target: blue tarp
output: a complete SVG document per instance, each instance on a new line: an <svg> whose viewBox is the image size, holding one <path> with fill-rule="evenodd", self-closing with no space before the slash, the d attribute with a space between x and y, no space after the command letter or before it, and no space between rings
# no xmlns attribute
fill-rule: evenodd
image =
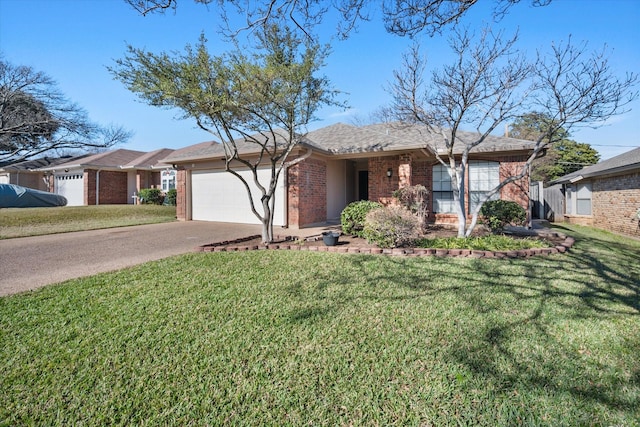
<svg viewBox="0 0 640 427"><path fill-rule="evenodd" d="M67 205L67 199L60 195L38 190L11 184L0 184L0 208L46 207L63 206Z"/></svg>

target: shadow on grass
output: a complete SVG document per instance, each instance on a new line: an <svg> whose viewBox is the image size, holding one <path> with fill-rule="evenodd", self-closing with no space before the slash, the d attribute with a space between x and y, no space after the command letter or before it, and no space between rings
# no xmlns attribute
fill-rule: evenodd
<svg viewBox="0 0 640 427"><path fill-rule="evenodd" d="M640 354L640 246L567 228L566 233L576 237L577 243L568 254L528 259L500 260L437 258L404 258L355 256L347 257L344 268L331 270L329 274L318 272L319 278L315 293L317 307L295 314L291 321L304 321L312 318L337 316L340 311L364 300L372 304L382 300L406 301L406 304L432 299L438 302L456 300L476 323L452 337L455 342L442 350L450 362L468 369L484 385L506 394L525 389L542 399L552 396L561 400L569 396L576 406L598 405L606 411L638 412L640 405L640 363L635 355ZM344 288L353 285L354 277L366 284L370 292L355 296ZM613 325L625 322L633 327L628 331ZM578 422L590 423L586 412L586 419Z"/></svg>

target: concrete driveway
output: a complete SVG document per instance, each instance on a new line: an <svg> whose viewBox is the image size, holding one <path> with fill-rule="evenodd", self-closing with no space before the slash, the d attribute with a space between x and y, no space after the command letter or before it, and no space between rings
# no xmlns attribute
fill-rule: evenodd
<svg viewBox="0 0 640 427"><path fill-rule="evenodd" d="M103 272L107 272L143 263L193 251L200 245L255 235L261 233L261 226L253 225L189 221L87 231L3 240L0 240L0 296L31 290L50 284Z"/></svg>

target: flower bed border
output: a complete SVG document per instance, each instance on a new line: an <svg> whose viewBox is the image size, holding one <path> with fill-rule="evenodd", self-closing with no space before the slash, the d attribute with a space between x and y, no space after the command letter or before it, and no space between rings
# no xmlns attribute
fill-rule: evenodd
<svg viewBox="0 0 640 427"><path fill-rule="evenodd" d="M575 239L559 233L550 233L545 236L563 239L561 243L549 248L538 248L504 251L494 251L459 249L425 248L395 248L391 249L374 247L328 246L302 245L295 242L297 238L290 236L277 236L277 240L282 242L266 245L242 244L261 237L259 234L235 240L218 242L197 247L195 251L204 252L237 252L257 250L294 250L314 252L324 252L358 254L365 254L414 257L426 256L447 257L460 257L502 259L525 258L537 256L545 256L567 252L575 244Z"/></svg>

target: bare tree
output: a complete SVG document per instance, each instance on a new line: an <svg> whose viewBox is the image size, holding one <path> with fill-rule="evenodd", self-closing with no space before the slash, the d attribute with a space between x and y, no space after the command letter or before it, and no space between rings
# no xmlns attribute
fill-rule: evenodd
<svg viewBox="0 0 640 427"><path fill-rule="evenodd" d="M304 42L287 28L266 24L258 34L258 50L252 57L238 50L218 57L209 56L203 36L195 50L188 46L185 54L173 57L164 53L156 55L129 46L129 56L116 62L118 66L110 69L114 76L151 105L182 110L184 117L194 119L200 128L214 135L223 145L226 170L240 180L247 191L252 212L263 223L262 240L266 243L273 241L273 215L277 182L284 168L303 160L304 156L291 159L291 152L302 140L306 132L306 125L314 119L314 114L321 105L342 105L334 100L337 92L330 89L327 78L315 76L324 63L327 50L305 37ZM254 187L258 189L261 202L260 210L253 202L252 187L241 174L241 170L251 170ZM268 182L261 182L258 173L267 164L271 172Z"/></svg>
<svg viewBox="0 0 640 427"><path fill-rule="evenodd" d="M25 66L14 66L0 59L0 161L21 161L52 150L103 148L128 141L130 133L118 127L103 127L89 121L86 112L63 96L56 87L55 83L49 76Z"/></svg>
<svg viewBox="0 0 640 427"><path fill-rule="evenodd" d="M403 68L395 73L395 79L390 89L394 101L388 110L390 115L401 122L423 124L429 133L438 133L445 144L433 153L440 163L447 167L451 177L458 221L458 237L468 237L475 228L479 212L483 204L507 185L525 178L533 161L561 129L568 131L573 127L582 125L597 126L613 115L625 112L625 106L639 95L633 90L637 79L633 73L620 80L611 73L605 51L588 56L585 45L574 47L571 42L553 47L550 55L539 54L536 62L527 61L515 48L517 36L506 39L485 29L476 42L467 30L455 31L449 42L456 56L455 62L433 73L427 85L424 79L426 61L416 45L404 58ZM472 212L471 223L467 225L467 208L464 195L469 155L471 151L485 142L492 132L511 119L531 110L532 107L548 116L550 123L536 139L530 156L521 168L504 179L477 202ZM475 139L461 138L459 131L466 127L474 127Z"/></svg>
<svg viewBox="0 0 640 427"><path fill-rule="evenodd" d="M215 2L226 26L225 33L232 35L243 29L254 28L268 22L285 20L309 36L315 26L321 23L330 12L337 13L339 19L336 25L338 35L344 39L356 28L359 22L369 20L369 8L382 9L385 27L390 33L412 37L422 32L432 35L441 31L450 25L456 24L479 0L334 0L330 1L322 0L266 0L251 2L243 0L193 0L194 2L208 5ZM177 8L178 0L123 0L141 14L160 13ZM494 19L499 20L514 5L523 0L494 0ZM229 12L245 17L245 25L240 29L229 26ZM553 0L529 0L533 6L546 6Z"/></svg>

